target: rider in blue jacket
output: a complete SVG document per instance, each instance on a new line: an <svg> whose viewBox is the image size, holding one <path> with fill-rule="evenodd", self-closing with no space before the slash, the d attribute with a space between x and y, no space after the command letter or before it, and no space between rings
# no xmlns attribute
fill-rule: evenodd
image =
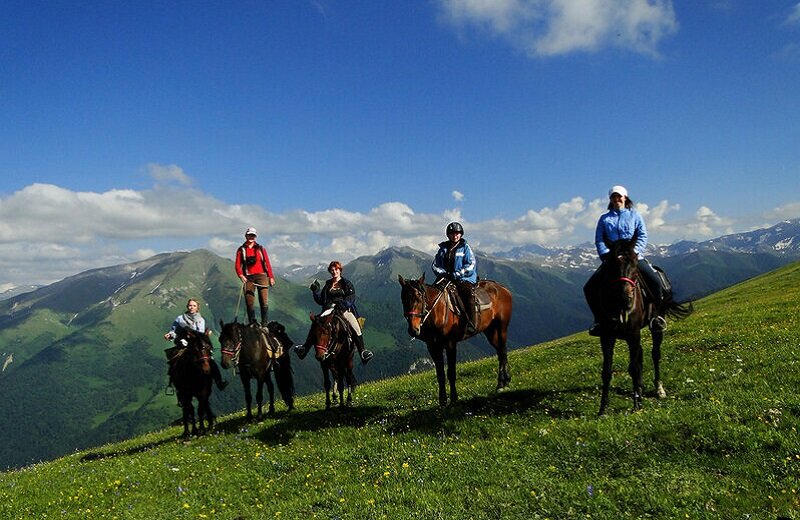
<svg viewBox="0 0 800 520"><path fill-rule="evenodd" d="M446 229L448 240L440 243L439 248L432 265L433 272L439 279L446 278L453 281L456 285L463 304L467 320L466 336L475 335L477 311L475 307L474 286L477 282L476 259L469 244L463 238L464 229L459 222L451 222Z"/></svg>
<svg viewBox="0 0 800 520"><path fill-rule="evenodd" d="M663 289L659 278L652 266L644 257L644 252L647 244L648 236L644 221L639 213L635 210L626 190L623 186L617 185L608 190L609 200L608 211L601 216L597 224L595 235L595 243L598 254L603 263L593 274L584 286L584 291L587 302L594 316L594 323L589 331L590 335L600 335L598 315L600 306L600 293L598 286L606 259L610 252L608 245L618 240L630 240L636 234L636 241L634 249L638 256L638 268L657 307L663 300ZM663 329L667 323L659 316L653 319L652 327Z"/></svg>

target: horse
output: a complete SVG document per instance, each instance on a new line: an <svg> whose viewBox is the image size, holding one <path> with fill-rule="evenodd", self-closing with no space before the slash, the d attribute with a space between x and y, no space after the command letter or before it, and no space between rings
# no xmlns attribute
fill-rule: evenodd
<svg viewBox="0 0 800 520"><path fill-rule="evenodd" d="M268 416L275 414L274 397L274 386L269 372L274 372L275 381L288 410L294 409L294 379L290 361L289 353L292 342L280 323L274 321L268 322L266 331L256 323L246 325L235 321L227 324L220 320L220 332L219 340L222 347L222 367L226 369L232 366L237 366L245 395L247 421L253 421L252 405L251 379L256 379L256 400L257 406L256 421L263 420L263 388L266 383L269 396Z"/></svg>
<svg viewBox="0 0 800 520"><path fill-rule="evenodd" d="M411 337L421 339L425 342L435 365L439 392L439 404L444 407L447 403L447 394L445 386L444 353L447 352L447 377L449 384L451 404L458 400L455 383L456 377L456 346L459 341L466 339L466 320L462 313L455 311L448 303L447 291L453 282L447 281L441 289L437 284L429 285L425 283L425 273L418 280L406 280L401 276L397 276L401 287L401 297L404 314L408 324L408 332ZM511 378L507 358L507 332L512 313L512 293L496 281L482 280L477 283L477 290L483 290L489 297L490 305L476 312L475 334L483 333L489 342L496 350L499 365L496 390L501 391L509 385Z"/></svg>
<svg viewBox="0 0 800 520"><path fill-rule="evenodd" d="M351 406L356 386L356 381L353 370L354 344L350 336L350 326L337 310L326 315L318 315L310 314L311 325L305 342L302 347L302 358L312 345L315 350L315 356L319 363L323 374L323 382L326 395L326 410L330 410L332 406L332 376L335 383L340 407ZM348 392L344 398L345 387Z"/></svg>
<svg viewBox="0 0 800 520"><path fill-rule="evenodd" d="M638 268L638 254L634 251L636 235L630 240L620 240L608 245L611 251L603 268L600 284L601 288L600 340L603 354L602 381L603 385L599 415L604 415L609 403L609 388L612 375L613 351L617 339L626 341L629 348L629 362L628 371L633 383L632 401L634 411L641 409L641 398L643 394L643 349L641 343L641 329L649 325L653 342L652 358L654 365L654 383L656 396L660 398L666 397L660 373L661 346L663 339L663 328L651 326L656 316L682 319L694 311L691 303L679 303L674 301L670 290L665 291L660 305L646 300L643 287L644 283Z"/></svg>
<svg viewBox="0 0 800 520"><path fill-rule="evenodd" d="M169 362L173 365L172 372L172 380L183 412L182 417L184 429L183 438L187 440L191 436L201 435L212 429L214 421L214 416L210 407L209 400L212 390L212 377L210 371L210 362L212 347L210 340L206 334L184 329L179 336L178 343L184 343L185 347L172 350ZM198 401L196 421L193 403L194 397ZM189 426L191 423L191 433Z"/></svg>

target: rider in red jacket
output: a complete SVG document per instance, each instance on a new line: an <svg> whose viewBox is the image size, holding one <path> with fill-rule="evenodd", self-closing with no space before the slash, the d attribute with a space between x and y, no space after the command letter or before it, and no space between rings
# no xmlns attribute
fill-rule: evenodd
<svg viewBox="0 0 800 520"><path fill-rule="evenodd" d="M265 327L268 321L268 288L275 285L275 280L269 258L265 248L256 242L257 233L255 228L249 227L245 233L245 242L237 249L235 261L236 272L243 284L248 319L251 324L256 321L254 308L255 292L257 288L261 314L261 325Z"/></svg>

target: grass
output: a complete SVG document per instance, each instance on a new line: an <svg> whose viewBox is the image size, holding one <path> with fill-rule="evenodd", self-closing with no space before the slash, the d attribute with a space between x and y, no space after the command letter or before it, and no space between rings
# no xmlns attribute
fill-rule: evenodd
<svg viewBox="0 0 800 520"><path fill-rule="evenodd" d="M246 424L241 413L221 418L214 434L184 443L179 438L180 428L171 428L0 475L0 518L240 519L283 518L378 519L693 518L800 518L800 365L800 264L795 264L696 302L696 312L685 321L671 324L664 342L663 374L669 397L659 401L649 394L640 413L630 413L630 381L626 374L627 348L618 344L609 416L598 418L601 361L598 341L583 334L511 352L512 390L495 394L496 360L490 359L458 365L459 404L438 408L432 371L360 386L353 409L325 412L322 394L300 398L290 414L280 405L278 415L259 424ZM646 383L652 365L646 362Z"/></svg>

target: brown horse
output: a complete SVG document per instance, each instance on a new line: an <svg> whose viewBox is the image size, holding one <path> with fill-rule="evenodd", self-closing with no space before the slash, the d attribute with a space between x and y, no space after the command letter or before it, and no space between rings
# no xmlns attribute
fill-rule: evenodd
<svg viewBox="0 0 800 520"><path fill-rule="evenodd" d="M635 251L636 235L630 240L621 240L609 245L611 251L602 269L601 286L602 290L600 323L601 329L600 338L603 356L602 381L603 385L599 415L605 414L609 401L609 387L612 376L613 350L617 339L625 340L629 348L629 362L628 371L633 383L633 410L640 410L643 387L643 351L641 341L641 329L652 323L653 318L669 316L678 319L688 316L693 310L691 303L681 304L674 301L670 290L665 292L662 303L658 306L645 300L642 287L644 283L638 268L638 257ZM652 358L654 363L654 382L657 397L666 397L660 375L661 346L663 339L663 329L650 326L653 342Z"/></svg>
<svg viewBox="0 0 800 520"><path fill-rule="evenodd" d="M212 377L210 371L210 362L212 347L210 340L206 334L200 333L187 329L183 329L178 338L178 342L185 341L185 348L177 348L170 360L172 366L172 379L183 413L184 438L188 438L192 435L202 434L213 428L214 416L210 407L209 400L212 390ZM193 401L196 397L198 404L196 421ZM191 423L191 433L189 427Z"/></svg>
<svg viewBox="0 0 800 520"><path fill-rule="evenodd" d="M263 420L263 388L266 383L269 396L268 415L275 414L274 400L274 388L270 373L274 373L276 382L281 395L289 410L294 409L294 385L289 353L292 343L281 324L273 321L268 323L266 331L257 324L244 325L236 321L226 324L220 319L221 332L219 338L222 349L222 367L226 369L233 365L237 366L245 394L247 421L253 421L251 379L256 379L256 400L257 406L256 421Z"/></svg>
<svg viewBox="0 0 800 520"><path fill-rule="evenodd" d="M406 280L399 276L398 280L402 288L401 297L404 314L408 323L408 335L424 340L435 365L439 391L439 403L443 406L447 404L447 394L445 386L444 353L447 352L447 377L450 389L450 401L455 402L458 398L455 384L456 376L456 344L465 338L466 320L448 304L447 292L452 282L447 281L442 288L426 284L423 275L418 280ZM497 282L482 279L476 286L486 292L491 304L477 312L475 325L476 333L483 333L496 350L499 364L497 384L497 391L507 387L511 380L507 359L507 332L512 312L512 296L509 290Z"/></svg>
<svg viewBox="0 0 800 520"><path fill-rule="evenodd" d="M302 359L312 346L315 350L315 357L319 361L323 374L323 381L326 394L326 409L330 409L332 405L332 387L331 374L335 383L340 407L350 406L356 386L356 381L353 370L354 343L350 336L351 332L348 324L337 310L327 315L321 316L310 315L311 324L306 340L298 354ZM344 396L345 387L347 391L346 400Z"/></svg>

